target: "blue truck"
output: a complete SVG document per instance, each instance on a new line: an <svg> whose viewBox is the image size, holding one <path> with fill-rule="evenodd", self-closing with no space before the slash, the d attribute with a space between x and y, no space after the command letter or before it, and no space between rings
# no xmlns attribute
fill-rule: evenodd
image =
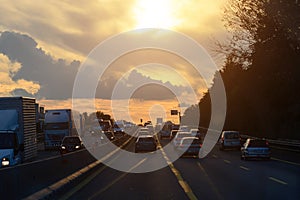
<svg viewBox="0 0 300 200"><path fill-rule="evenodd" d="M4 167L9 166L16 165L28 160L34 159L37 155L37 150L36 117L36 106L35 99L31 98L21 97L0 97L0 157L1 163L0 167Z"/></svg>

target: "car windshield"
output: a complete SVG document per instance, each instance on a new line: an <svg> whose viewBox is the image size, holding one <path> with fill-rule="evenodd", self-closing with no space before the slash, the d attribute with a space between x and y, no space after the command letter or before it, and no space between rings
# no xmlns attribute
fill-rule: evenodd
<svg viewBox="0 0 300 200"><path fill-rule="evenodd" d="M63 143L76 144L80 143L80 139L77 137L67 137L63 139Z"/></svg>
<svg viewBox="0 0 300 200"><path fill-rule="evenodd" d="M15 134L13 133L0 133L0 149L9 149L14 148L15 144Z"/></svg>

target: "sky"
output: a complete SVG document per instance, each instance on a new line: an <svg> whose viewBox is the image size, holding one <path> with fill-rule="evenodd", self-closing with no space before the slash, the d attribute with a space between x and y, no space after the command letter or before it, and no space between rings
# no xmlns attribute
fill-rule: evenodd
<svg viewBox="0 0 300 200"><path fill-rule="evenodd" d="M222 10L226 0L167 0L163 1L129 0L124 1L108 0L73 1L69 0L60 1L52 0L45 1L17 0L0 0L0 96L29 96L35 98L48 109L64 106L70 106L75 79L81 66L86 60L92 50L104 41L113 36L128 31L145 28L159 28L171 30L184 34L199 43L212 57L218 68L222 65L222 57L213 53L214 39L222 41L228 36L221 20ZM178 55L158 50L142 49L121 56L112 62L100 79L95 96L99 101L95 107L110 111L101 105L109 105L106 101L110 99L117 83L123 92L135 88L139 88L133 95L132 99L139 99L142 103L131 104L131 110L141 110L146 103L145 119L153 112L153 106L158 104L166 111L178 105L178 99L184 99L181 104L191 105L199 101L201 95L209 86L215 70L206 66L201 66L204 73L210 74L209 78L205 78L197 73L191 64ZM131 111L134 119L140 118ZM94 108L87 108L87 112L92 112ZM121 94L118 100L125 100ZM150 81L151 85L142 85ZM166 106L165 102L169 102L170 106ZM193 98L194 92L198 98Z"/></svg>

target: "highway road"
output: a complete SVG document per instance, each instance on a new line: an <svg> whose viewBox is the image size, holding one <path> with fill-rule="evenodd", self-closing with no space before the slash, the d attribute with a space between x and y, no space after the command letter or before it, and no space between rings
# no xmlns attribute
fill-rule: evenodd
<svg viewBox="0 0 300 200"><path fill-rule="evenodd" d="M220 151L217 145L205 159L193 158L181 158L168 166L155 172L141 173L127 173L115 170L102 164L91 174L88 177L71 189L64 192L60 199L69 199L73 200L78 199L231 199L296 199L300 199L300 158L299 153L275 150L272 151L272 156L271 160L256 160L246 161L240 160L240 151ZM134 145L132 141L127 147L127 150L134 151ZM161 140L162 145L166 144L169 140Z"/></svg>

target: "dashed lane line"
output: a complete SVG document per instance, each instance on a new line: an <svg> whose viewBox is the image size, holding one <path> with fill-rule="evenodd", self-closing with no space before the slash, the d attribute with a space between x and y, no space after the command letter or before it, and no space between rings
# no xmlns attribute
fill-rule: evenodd
<svg viewBox="0 0 300 200"><path fill-rule="evenodd" d="M230 164L232 162L228 160L223 160L225 163Z"/></svg>
<svg viewBox="0 0 300 200"><path fill-rule="evenodd" d="M274 181L283 185L286 185L289 184L283 181L273 177L269 177L270 180Z"/></svg>
<svg viewBox="0 0 300 200"><path fill-rule="evenodd" d="M168 157L167 156L161 145L159 139L158 142L158 146L161 151L164 158L168 164L168 165L173 173L177 179L179 184L182 188L189 199L193 200L197 200L198 199L195 195L190 187L186 181L184 181L184 180L180 173L175 167Z"/></svg>
<svg viewBox="0 0 300 200"><path fill-rule="evenodd" d="M241 169L248 171L250 171L250 168L248 168L244 166L240 166Z"/></svg>

